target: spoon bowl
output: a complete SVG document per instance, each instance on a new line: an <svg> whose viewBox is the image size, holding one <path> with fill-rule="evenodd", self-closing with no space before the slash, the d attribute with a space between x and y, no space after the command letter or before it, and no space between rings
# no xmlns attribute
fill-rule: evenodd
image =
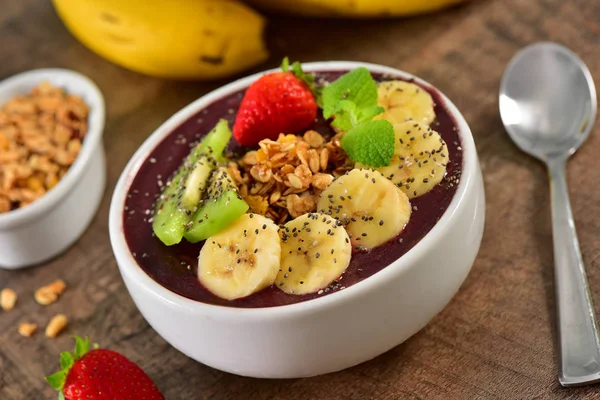
<svg viewBox="0 0 600 400"><path fill-rule="evenodd" d="M529 45L516 54L508 66L501 82L499 103L502 121L514 142L524 151L544 161L559 157L569 157L583 143L590 132L596 116L597 103L595 87L589 70L577 55L565 47L555 43L546 42Z"/></svg>

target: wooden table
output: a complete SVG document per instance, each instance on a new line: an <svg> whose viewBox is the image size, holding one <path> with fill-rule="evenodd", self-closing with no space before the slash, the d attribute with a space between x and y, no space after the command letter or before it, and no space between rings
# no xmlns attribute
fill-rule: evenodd
<svg viewBox="0 0 600 400"><path fill-rule="evenodd" d="M555 398L584 399L600 398L600 387L562 389L557 382L552 246L547 177L542 165L518 151L501 127L496 94L505 64L520 47L542 39L562 42L581 55L600 84L600 2L591 0L479 0L449 11L411 19L358 22L272 17L269 29L272 58L256 70L276 66L284 54L303 61L347 59L385 64L412 72L435 84L458 105L473 129L484 173L487 197L487 223L482 245L473 269L457 296L427 327L400 346L378 358L342 372L314 378L282 381L249 379L227 374L196 363L171 347L152 330L134 306L121 279L109 244L107 220L111 192L121 171L136 148L158 126L181 107L226 82L186 83L149 78L117 67L87 50L66 31L47 0L0 1L0 79L28 69L54 66L71 68L87 75L97 83L106 97L108 113L104 142L108 156L108 186L98 214L81 239L70 250L48 264L18 272L0 271L0 287L12 287L20 296L17 308L9 313L0 313L0 400L55 398L42 377L57 369L59 352L72 347L71 334L87 335L139 363L156 382L168 399L543 399ZM581 246L596 304L600 304L600 202L598 160L600 149L600 123L596 126L589 140L569 164L568 173L572 203ZM26 317L43 325L52 314L61 311L71 317L68 331L53 341L39 333L30 339L18 336L17 323ZM43 309L31 298L34 289L57 278L65 279L69 287L59 302Z"/></svg>

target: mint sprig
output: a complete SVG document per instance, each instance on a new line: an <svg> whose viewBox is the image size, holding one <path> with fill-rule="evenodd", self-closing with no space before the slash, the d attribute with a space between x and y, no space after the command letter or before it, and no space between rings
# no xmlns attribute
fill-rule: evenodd
<svg viewBox="0 0 600 400"><path fill-rule="evenodd" d="M377 104L377 85L367 68L360 67L343 75L331 84L323 88L319 101L325 118L333 118L332 126L346 132L341 142L341 146L352 160L374 168L390 165L394 150L394 131L391 123L385 120L372 121L374 117L382 113L384 109Z"/></svg>

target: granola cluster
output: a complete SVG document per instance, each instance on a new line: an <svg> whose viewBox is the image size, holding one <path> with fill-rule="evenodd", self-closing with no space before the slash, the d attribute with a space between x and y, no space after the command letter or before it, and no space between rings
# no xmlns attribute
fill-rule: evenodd
<svg viewBox="0 0 600 400"><path fill-rule="evenodd" d="M36 290L34 294L34 298L38 304L45 306L52 304L57 301L60 296L66 289L66 283L62 280L58 279ZM54 315L47 324L45 330L45 335L50 338L54 338L64 330L68 323L68 319L66 315L60 313ZM5 288L0 291L0 307L6 312L12 311L17 301L17 295L15 291L9 288ZM34 322L21 321L18 326L18 332L21 336L30 337L37 331L38 324Z"/></svg>
<svg viewBox="0 0 600 400"><path fill-rule="evenodd" d="M248 152L236 162L230 163L230 173L236 181L241 195L248 204L253 212L266 216L281 224L290 217L294 218L306 213L315 211L319 194L329 186L333 180L352 169L354 164L340 146L340 137L337 135L327 140L319 133L310 129L302 136L280 134L276 141L265 139L259 143L260 149Z"/></svg>
<svg viewBox="0 0 600 400"><path fill-rule="evenodd" d="M80 97L66 93L60 88L45 82L35 87L29 95L14 97L0 108L0 213L22 207L38 199L55 186L72 164L80 151L82 141L87 131L88 107Z"/></svg>

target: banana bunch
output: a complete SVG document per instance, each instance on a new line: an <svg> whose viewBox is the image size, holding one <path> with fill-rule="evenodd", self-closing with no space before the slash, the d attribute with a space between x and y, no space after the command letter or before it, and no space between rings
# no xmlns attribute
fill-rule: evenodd
<svg viewBox="0 0 600 400"><path fill-rule="evenodd" d="M78 40L93 51L114 63L138 72L158 77L180 79L212 79L230 76L256 65L266 60L268 55L264 38L265 19L247 5L237 0L53 0L54 7L65 25ZM358 0L349 2L345 0L246 0L250 5L264 9L304 15L328 17L334 16L367 17L408 15L435 10L462 0Z"/></svg>
<svg viewBox="0 0 600 400"><path fill-rule="evenodd" d="M264 61L269 56L262 37L266 19L249 7L237 1L205 0L52 0L57 13L74 36L90 49L114 63L144 74L166 78L187 79L209 79L230 76Z"/></svg>

